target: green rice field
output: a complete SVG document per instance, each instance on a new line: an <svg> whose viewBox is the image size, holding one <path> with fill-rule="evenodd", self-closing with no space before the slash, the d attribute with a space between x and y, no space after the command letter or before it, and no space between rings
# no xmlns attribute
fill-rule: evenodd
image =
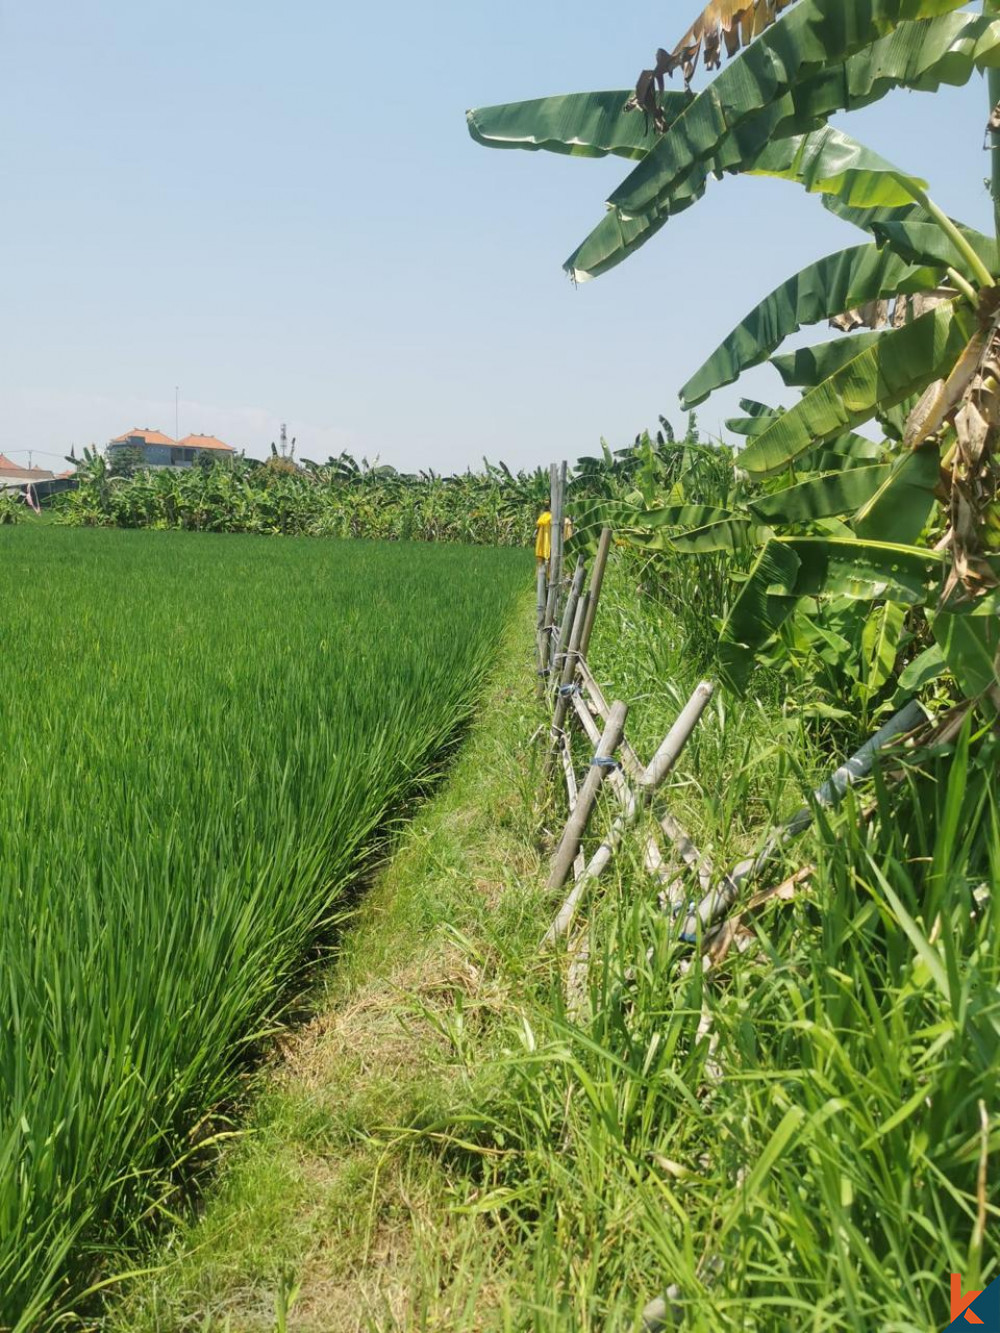
<svg viewBox="0 0 1000 1333"><path fill-rule="evenodd" d="M0 529L0 1327L20 1333L51 1327L108 1276L105 1254L134 1238L167 1206L169 1183L239 1088L249 1051L268 1027L317 936L344 911L344 888L466 717L516 600L532 580L526 552L462 547L14 527Z"/></svg>

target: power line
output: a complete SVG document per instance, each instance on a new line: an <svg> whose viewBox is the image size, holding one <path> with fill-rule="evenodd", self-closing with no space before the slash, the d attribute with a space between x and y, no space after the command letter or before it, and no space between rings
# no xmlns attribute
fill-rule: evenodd
<svg viewBox="0 0 1000 1333"><path fill-rule="evenodd" d="M41 456L63 459L66 457L65 453L59 453L37 449L15 449L5 448L0 451L4 453L8 456L12 456L16 454L27 454L30 458L33 453L37 453Z"/></svg>

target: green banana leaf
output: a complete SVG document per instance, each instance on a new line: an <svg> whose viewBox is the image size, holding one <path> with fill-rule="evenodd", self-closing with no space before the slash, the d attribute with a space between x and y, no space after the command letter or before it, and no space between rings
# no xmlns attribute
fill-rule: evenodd
<svg viewBox="0 0 1000 1333"><path fill-rule="evenodd" d="M844 466L844 458L856 462L881 460L885 453L885 445L853 432L849 432L827 442L816 454L829 454L841 460L836 466ZM806 454L803 458L807 459L811 456Z"/></svg>
<svg viewBox="0 0 1000 1333"><path fill-rule="evenodd" d="M732 552L744 549L751 538L754 525L748 518L733 515L695 528L680 530L664 529L648 534L635 530L626 530L620 534L628 543L644 550L672 551L681 554L705 554L713 552Z"/></svg>
<svg viewBox="0 0 1000 1333"><path fill-rule="evenodd" d="M839 251L807 266L778 286L744 317L681 390L682 405L688 410L705 400L714 390L737 379L746 370L765 361L784 339L806 324L818 323L874 300L890 297L902 292L911 293L925 292L938 286L944 270L915 265L872 243Z"/></svg>
<svg viewBox="0 0 1000 1333"><path fill-rule="evenodd" d="M861 143L828 125L816 131L786 142L796 144L790 162L784 162L779 143L746 168L747 174L764 175L796 182L812 193L837 195L843 202L856 208L899 207L927 190L927 182L901 170Z"/></svg>
<svg viewBox="0 0 1000 1333"><path fill-rule="evenodd" d="M641 114L624 112L624 105L630 95L630 90L579 93L549 97L470 110L466 113L469 133L476 142L487 147L546 151L574 156L598 158L612 154L634 160L643 158L657 141ZM690 98L682 92L666 92L659 100L668 121L675 119L689 104Z"/></svg>
<svg viewBox="0 0 1000 1333"><path fill-rule="evenodd" d="M775 412L766 416L748 417L735 417L726 419L724 425L731 433L746 437L752 438L762 433L781 413Z"/></svg>
<svg viewBox="0 0 1000 1333"><path fill-rule="evenodd" d="M835 195L825 195L822 200L823 206L836 216L876 237L880 228L897 224L938 225L932 215L919 204L913 203L890 207L880 206L864 208L854 206ZM953 219L949 219L979 252L982 245L991 245L991 239L975 229Z"/></svg>
<svg viewBox="0 0 1000 1333"><path fill-rule="evenodd" d="M859 540L875 540L907 545L916 545L936 505L935 491L939 481L939 449L933 445L927 445L917 450L908 451L896 459L885 482L859 510L853 519L853 529Z"/></svg>
<svg viewBox="0 0 1000 1333"><path fill-rule="evenodd" d="M731 519L735 516L732 511L712 506L687 504L665 506L655 509L641 509L634 506L629 507L619 506L617 512L618 528L631 531L651 531L664 528L684 529L699 528L708 524Z"/></svg>
<svg viewBox="0 0 1000 1333"><path fill-rule="evenodd" d="M886 450L885 445L876 443L861 436L853 435L844 438L852 441L851 448L837 452L834 448L840 441L833 441L825 448L808 453L799 460L799 471L805 470L822 473L845 467L845 458L850 463L858 464L863 463L872 464L883 460Z"/></svg>
<svg viewBox="0 0 1000 1333"><path fill-rule="evenodd" d="M887 438L900 443L904 438L906 424L923 391L922 388L895 404L879 404L876 417Z"/></svg>
<svg viewBox="0 0 1000 1333"><path fill-rule="evenodd" d="M723 625L719 640L720 672L731 686L742 693L756 656L804 597L840 596L867 601L887 599L907 606L922 603L940 583L945 562L940 554L904 545L826 537L774 537L764 545Z"/></svg>
<svg viewBox="0 0 1000 1333"><path fill-rule="evenodd" d="M754 157L734 151L729 159L698 163L662 203L658 214L624 219L612 209L564 264L564 268L577 283L591 279L616 266L655 235L673 215L685 211L704 195L710 174L721 178L726 172L765 175L796 181L812 192L839 194L845 204L857 208L878 206L898 208L911 198L911 192L926 189L926 182L901 171L872 150L829 125L808 135L794 135L768 144Z"/></svg>
<svg viewBox="0 0 1000 1333"><path fill-rule="evenodd" d="M911 263L941 269L951 267L971 281L978 281L965 257L957 251L952 241L936 222L871 221L871 229L880 245L886 245L894 252ZM996 240L971 229L963 228L968 240L988 270L995 276L1000 272L1000 249Z"/></svg>
<svg viewBox="0 0 1000 1333"><path fill-rule="evenodd" d="M893 470L890 464L868 467L850 468L808 480L752 501L748 506L750 513L762 523L772 525L786 525L812 522L822 518L855 512L878 492Z"/></svg>
<svg viewBox="0 0 1000 1333"><path fill-rule="evenodd" d="M995 592L972 603L940 611L933 616L932 631L950 670L967 697L975 698L1000 688L997 664L1000 651L1000 596Z"/></svg>
<svg viewBox="0 0 1000 1333"><path fill-rule="evenodd" d="M951 370L976 328L973 312L956 302L945 302L908 325L888 333L804 397L751 442L740 456L740 466L753 474L764 475L779 470L806 451L870 420L878 408L891 407Z"/></svg>
<svg viewBox="0 0 1000 1333"><path fill-rule="evenodd" d="M719 647L719 667L723 682L741 694L744 690L757 653L778 630L794 609L797 599L794 589L801 563L793 548L773 538L765 544L754 563L737 599L732 605L720 632Z"/></svg>
<svg viewBox="0 0 1000 1333"><path fill-rule="evenodd" d="M653 213L695 162L717 158L727 138L741 134L745 150L752 152L769 139L810 130L836 112L874 101L896 86L938 86L934 68L940 65L963 83L971 74L978 44L983 38L983 23L970 16L953 15L962 0L854 0L849 4L830 5L823 0L805 0L732 61L691 103L651 151L609 198L608 205L626 217ZM915 24L898 36L895 30L908 20L926 20L941 15L959 21Z"/></svg>
<svg viewBox="0 0 1000 1333"><path fill-rule="evenodd" d="M873 227L879 223L910 222L916 223L933 221L931 215L918 204L913 203L892 207L861 208L853 206L834 195L827 195L822 198L823 207L839 218L874 236Z"/></svg>
<svg viewBox="0 0 1000 1333"><path fill-rule="evenodd" d="M883 336L881 332L866 331L851 334L820 344L798 349L792 353L770 357L770 362L778 372L786 386L811 388L818 385Z"/></svg>
<svg viewBox="0 0 1000 1333"><path fill-rule="evenodd" d="M866 622L862 635L862 660L865 666L863 692L865 699L871 699L884 687L893 674L906 616L906 608L890 600L875 609Z"/></svg>
<svg viewBox="0 0 1000 1333"><path fill-rule="evenodd" d="M747 415L753 417L773 415L778 409L756 400L744 397L739 400L739 405L742 411Z"/></svg>
<svg viewBox="0 0 1000 1333"><path fill-rule="evenodd" d="M909 697L921 691L928 683L942 674L948 667L939 645L935 644L919 654L900 674L898 683L900 697Z"/></svg>
<svg viewBox="0 0 1000 1333"><path fill-rule="evenodd" d="M709 506L679 505L653 510L633 510L630 515L619 511L618 536L630 544L645 550L669 550L687 554L744 549L754 524L748 515Z"/></svg>

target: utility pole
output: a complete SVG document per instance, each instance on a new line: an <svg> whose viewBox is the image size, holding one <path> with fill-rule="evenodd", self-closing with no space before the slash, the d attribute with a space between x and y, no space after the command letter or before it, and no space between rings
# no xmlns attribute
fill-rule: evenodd
<svg viewBox="0 0 1000 1333"><path fill-rule="evenodd" d="M179 386L175 386L175 440L179 440Z"/></svg>
<svg viewBox="0 0 1000 1333"><path fill-rule="evenodd" d="M282 458L286 457L287 451L287 428L285 423L282 422L280 434L281 454Z"/></svg>
<svg viewBox="0 0 1000 1333"><path fill-rule="evenodd" d="M1000 106L1000 70L991 67L987 73L987 78L991 115L990 128L986 136L986 144L990 151L991 159L990 185L993 198L995 225L998 236L1000 236L1000 133L993 130L992 110ZM985 17L994 19L1000 16L1000 0L984 0L983 9Z"/></svg>

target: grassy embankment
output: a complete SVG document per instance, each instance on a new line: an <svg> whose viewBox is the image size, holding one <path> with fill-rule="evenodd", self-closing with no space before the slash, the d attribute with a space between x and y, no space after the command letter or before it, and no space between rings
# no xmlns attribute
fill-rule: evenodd
<svg viewBox="0 0 1000 1333"><path fill-rule="evenodd" d="M751 921L751 945L708 970L679 946L635 855L623 857L592 910L591 1017L577 1024L564 1014L561 961L538 957L537 943L554 907L539 890L544 864L537 848L535 706L527 619L511 639L465 750L445 787L404 834L399 852L366 901L308 1028L291 1036L262 1082L249 1134L228 1149L201 1221L179 1227L151 1275L130 1288L110 1325L131 1332L379 1329L637 1329L645 1303L665 1293L685 1328L926 1330L947 1322L947 1272L962 1271L967 1289L995 1276L997 1211L984 1109L995 1103L1000 953L995 887L1000 881L1000 827L987 776L993 753L913 756L891 799L884 784L866 824L855 807L797 844L786 868L816 867L792 901L773 901ZM764 681L764 697L747 702L717 698L670 789L673 807L720 864L750 847L775 814L788 814L823 769L815 737ZM593 656L598 677L633 705L633 740L647 756L696 678L683 617L639 595L628 567L617 567L605 596ZM690 615L704 614L690 588Z"/></svg>
<svg viewBox="0 0 1000 1333"><path fill-rule="evenodd" d="M387 824L419 789L464 720L531 564L524 553L439 547L67 531L25 524L0 529L0 1286L0 1328L36 1333L80 1310L88 1289L106 1278L108 1249L141 1241L150 1220L171 1215L176 1183L227 1122L225 1112L244 1087L246 1062L287 1002L310 949L347 909L342 891L367 863Z"/></svg>

